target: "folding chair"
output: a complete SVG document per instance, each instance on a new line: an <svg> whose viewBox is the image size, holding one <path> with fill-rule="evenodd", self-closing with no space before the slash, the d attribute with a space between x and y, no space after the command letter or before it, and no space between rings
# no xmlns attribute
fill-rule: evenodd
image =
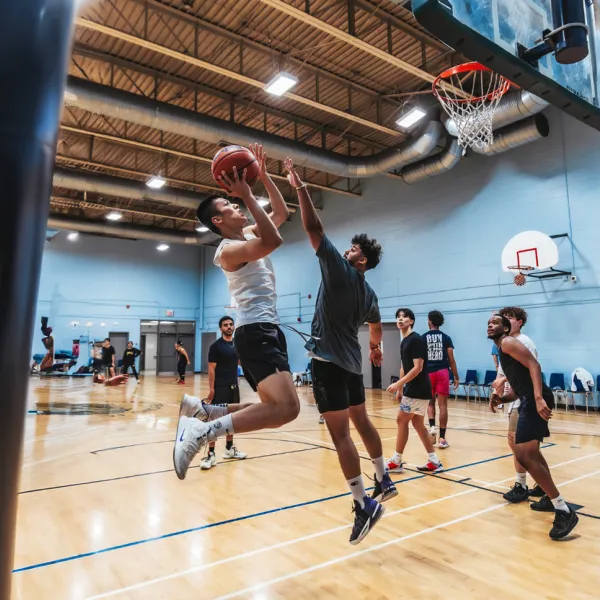
<svg viewBox="0 0 600 600"><path fill-rule="evenodd" d="M586 390L583 385L581 381L575 376L574 382L577 389L574 391L571 390L571 394L573 398L574 408L576 410L576 396L579 395L584 397L586 409L586 414L589 414L589 400L594 401L594 393L593 388L590 390Z"/></svg>
<svg viewBox="0 0 600 600"><path fill-rule="evenodd" d="M483 384L480 385L483 390L485 396L489 399L491 392L491 385L497 377L497 372L494 370L486 370Z"/></svg>
<svg viewBox="0 0 600 600"><path fill-rule="evenodd" d="M560 403L559 399L562 397L564 401L565 407L565 411L568 411L568 396L566 390L564 374L562 373L551 373L549 382L549 386L552 391L554 395L555 401L556 406L558 407Z"/></svg>
<svg viewBox="0 0 600 600"><path fill-rule="evenodd" d="M469 369L466 373L464 381L459 385L462 385L465 392L466 398L468 403L470 399L470 392L472 388L474 390L474 394L477 400L481 400L479 393L478 375L476 369Z"/></svg>

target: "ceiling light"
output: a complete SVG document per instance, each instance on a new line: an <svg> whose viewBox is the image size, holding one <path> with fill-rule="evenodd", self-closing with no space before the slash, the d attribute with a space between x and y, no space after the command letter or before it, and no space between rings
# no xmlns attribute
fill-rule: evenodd
<svg viewBox="0 0 600 600"><path fill-rule="evenodd" d="M147 186L153 189L159 189L163 187L167 182L165 181L167 180L162 177L158 176L152 176L146 183Z"/></svg>
<svg viewBox="0 0 600 600"><path fill-rule="evenodd" d="M258 204L262 207L264 207L270 204L269 200L262 198L260 199L258 199Z"/></svg>
<svg viewBox="0 0 600 600"><path fill-rule="evenodd" d="M196 231L201 233L209 231L209 228L206 227L202 225L198 225L196 228Z"/></svg>
<svg viewBox="0 0 600 600"><path fill-rule="evenodd" d="M161 251L165 251L169 249L169 245L164 243L162 243L157 246L157 250Z"/></svg>
<svg viewBox="0 0 600 600"><path fill-rule="evenodd" d="M67 235L67 239L70 241L74 241L78 239L79 233L77 232L72 232Z"/></svg>
<svg viewBox="0 0 600 600"><path fill-rule="evenodd" d="M396 122L397 125L402 128L407 129L411 127L423 118L427 114L424 110L420 108L414 108L398 119Z"/></svg>
<svg viewBox="0 0 600 600"><path fill-rule="evenodd" d="M116 211L112 211L106 215L106 219L110 220L111 221L116 221L121 220L123 216L122 213Z"/></svg>
<svg viewBox="0 0 600 600"><path fill-rule="evenodd" d="M298 78L291 74L285 72L281 72L265 85L265 91L276 96L282 96L299 82Z"/></svg>

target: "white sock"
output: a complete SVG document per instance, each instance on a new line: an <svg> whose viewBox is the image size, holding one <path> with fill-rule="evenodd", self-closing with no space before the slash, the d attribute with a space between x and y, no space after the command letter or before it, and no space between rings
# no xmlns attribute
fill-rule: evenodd
<svg viewBox="0 0 600 600"><path fill-rule="evenodd" d="M403 460L403 458L402 453L395 452L393 456L392 456L390 460L394 463L400 465L402 464Z"/></svg>
<svg viewBox="0 0 600 600"><path fill-rule="evenodd" d="M366 493L363 480L362 475L356 477L347 481L354 500L358 502L363 509L365 505L364 500Z"/></svg>
<svg viewBox="0 0 600 600"><path fill-rule="evenodd" d="M220 437L228 435L233 435L234 433L232 421L232 415L231 414L219 418L206 424L209 426L208 439L209 441L213 441Z"/></svg>
<svg viewBox="0 0 600 600"><path fill-rule="evenodd" d="M219 404L204 404L203 407L207 414L207 421L212 421L219 418L228 415L228 410L227 405Z"/></svg>
<svg viewBox="0 0 600 600"><path fill-rule="evenodd" d="M561 494L556 498L551 500L555 510L561 510L566 512L570 512L570 510L564 499Z"/></svg>
<svg viewBox="0 0 600 600"><path fill-rule="evenodd" d="M521 486L525 488L526 486L526 473L522 473L516 472L516 482L520 484Z"/></svg>
<svg viewBox="0 0 600 600"><path fill-rule="evenodd" d="M385 474L386 470L385 462L383 455L378 458L372 460L375 469L377 482L381 482Z"/></svg>
<svg viewBox="0 0 600 600"><path fill-rule="evenodd" d="M430 461L435 464L440 464L440 461L435 452L431 453L429 453L428 456L429 461Z"/></svg>

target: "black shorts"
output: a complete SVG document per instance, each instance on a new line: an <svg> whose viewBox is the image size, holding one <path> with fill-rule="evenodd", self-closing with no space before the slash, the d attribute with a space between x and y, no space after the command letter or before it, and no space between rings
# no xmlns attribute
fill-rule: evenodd
<svg viewBox="0 0 600 600"><path fill-rule="evenodd" d="M230 386L215 386L215 390L214 397L212 401L213 404L240 404L240 396L239 387L236 385L232 385Z"/></svg>
<svg viewBox="0 0 600 600"><path fill-rule="evenodd" d="M290 367L288 362L287 345L286 338L278 326L270 323L255 323L238 327L235 332L234 343L246 379L255 392L260 382L277 372L290 372Z"/></svg>
<svg viewBox="0 0 600 600"><path fill-rule="evenodd" d="M313 392L318 409L321 414L331 411L338 411L347 409L352 406L357 406L365 403L365 392L362 375L352 373L332 363L313 359L311 365L313 384Z"/></svg>
<svg viewBox="0 0 600 600"><path fill-rule="evenodd" d="M535 440L542 442L544 438L550 436L548 421L544 420L538 413L535 401L533 397L522 397L520 405L516 431L515 436L515 443L517 444L529 442ZM554 398L552 394L543 394L544 399L551 410L555 408Z"/></svg>

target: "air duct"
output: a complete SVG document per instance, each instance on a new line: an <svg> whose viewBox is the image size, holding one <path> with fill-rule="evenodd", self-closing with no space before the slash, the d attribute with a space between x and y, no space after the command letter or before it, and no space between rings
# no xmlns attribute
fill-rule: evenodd
<svg viewBox="0 0 600 600"><path fill-rule="evenodd" d="M549 136L549 124L547 118L541 114L537 115L505 127L494 134L494 142L489 146L485 148L472 147L473 151L479 154L490 156L498 154L524 145Z"/></svg>
<svg viewBox="0 0 600 600"><path fill-rule="evenodd" d="M138 240L153 240L166 243L201 246L206 245L217 238L211 234L199 235L189 233L152 229L122 224L114 225L106 223L81 220L51 215L48 220L47 227L51 229L69 230L84 233L98 234L106 236Z"/></svg>
<svg viewBox="0 0 600 600"><path fill-rule="evenodd" d="M508 94L504 96L499 105L493 118L492 125L494 131L501 128L539 113L548 106L547 102L525 90L519 90ZM456 125L453 119L444 112L443 121L445 127L449 134L457 138L458 136Z"/></svg>
<svg viewBox="0 0 600 600"><path fill-rule="evenodd" d="M459 162L462 157L463 151L456 138L451 138L450 142L442 152L426 159L420 163L408 166L402 170L401 175L404 182L408 184L413 184L428 178L440 175L453 169Z"/></svg>
<svg viewBox="0 0 600 600"><path fill-rule="evenodd" d="M367 157L349 157L255 129L198 113L138 95L69 76L65 96L65 104L95 113L163 131L217 144L225 140L241 144L261 143L272 158L282 160L289 156L293 158L296 166L314 169L342 177L370 177L400 168L423 159L433 152L442 137L443 127L438 121L430 121L419 136L398 146Z"/></svg>
<svg viewBox="0 0 600 600"><path fill-rule="evenodd" d="M165 188L158 190L152 189L144 184L137 181L83 171L77 171L56 167L54 171L53 185L64 188L138 200L150 200L196 210L199 204L206 196L172 188Z"/></svg>

